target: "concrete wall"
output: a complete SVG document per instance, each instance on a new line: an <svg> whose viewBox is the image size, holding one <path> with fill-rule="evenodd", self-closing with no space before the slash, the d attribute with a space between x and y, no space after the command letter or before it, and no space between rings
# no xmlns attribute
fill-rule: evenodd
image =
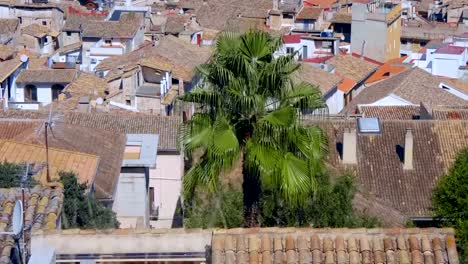
<svg viewBox="0 0 468 264"><path fill-rule="evenodd" d="M135 99L135 105L140 112L156 114L160 114L165 115L164 111L164 107L161 103L161 97L148 97L136 96Z"/></svg>
<svg viewBox="0 0 468 264"><path fill-rule="evenodd" d="M91 47L95 45L100 39L98 38L83 38L82 41L82 52L83 56L82 61L81 70L85 71L89 71L90 61L90 51Z"/></svg>
<svg viewBox="0 0 468 264"><path fill-rule="evenodd" d="M60 35L61 37L62 43L62 46L64 46L76 43L81 41L80 33L76 32L64 32ZM68 35L69 34L71 35Z"/></svg>
<svg viewBox="0 0 468 264"><path fill-rule="evenodd" d="M372 59L378 61L383 62L386 60L386 56L387 30L387 26L385 22L369 20L354 20L354 6L353 4L353 18L351 30L351 51L354 53L361 54L362 47L363 41L365 41L364 52L364 56Z"/></svg>
<svg viewBox="0 0 468 264"><path fill-rule="evenodd" d="M120 222L120 228L145 228L149 227L149 208L145 169L143 168L123 168L119 178L112 210L116 213L118 221Z"/></svg>
<svg viewBox="0 0 468 264"><path fill-rule="evenodd" d="M150 178L149 185L154 188L155 194L154 205L159 207L159 216L157 221L151 221L151 226L154 228L171 228L174 216L181 193L181 183L184 170L183 169L184 163L182 155L176 154L158 153L156 167L155 169L150 169Z"/></svg>
<svg viewBox="0 0 468 264"><path fill-rule="evenodd" d="M412 103L405 100L393 94L389 95L368 105L379 106L400 106L413 105Z"/></svg>

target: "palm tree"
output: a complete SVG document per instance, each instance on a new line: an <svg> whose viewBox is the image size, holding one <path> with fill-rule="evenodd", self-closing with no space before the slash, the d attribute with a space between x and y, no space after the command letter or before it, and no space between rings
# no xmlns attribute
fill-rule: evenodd
<svg viewBox="0 0 468 264"><path fill-rule="evenodd" d="M198 71L202 80L200 85L181 98L182 101L195 103L200 109L183 127L180 136L181 143L188 158L192 157L193 151L202 152L201 157L185 175L183 183L184 195L189 198L196 188L204 188L211 192L215 192L219 189L220 175L231 170L238 161L242 159L244 177L248 174L260 180L262 186L273 188L290 204L299 204L318 188L314 175L322 171L324 157L326 150L326 139L320 128L300 126L299 117L301 110L325 107L320 92L314 87L308 84L295 82L291 76L300 66L294 60L294 54L283 56L277 58L272 54L282 45L281 38L274 38L267 33L258 31L252 31L242 34L229 32L221 34L217 40L216 49L210 63L199 66Z"/></svg>

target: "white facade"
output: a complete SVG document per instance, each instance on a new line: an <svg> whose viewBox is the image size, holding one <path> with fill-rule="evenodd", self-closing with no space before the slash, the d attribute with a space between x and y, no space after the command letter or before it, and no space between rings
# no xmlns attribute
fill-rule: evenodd
<svg viewBox="0 0 468 264"><path fill-rule="evenodd" d="M328 108L329 114L338 114L343 109L344 105L344 92L340 90L335 88L335 89L329 92L324 98Z"/></svg>
<svg viewBox="0 0 468 264"><path fill-rule="evenodd" d="M25 99L25 86L29 84L36 86L37 90L37 102L43 105L45 105L49 104L53 101L52 98L52 86L56 84L62 85L64 87L68 84L64 83L19 83L21 84L17 84L17 86L15 90L15 96L13 101L16 102L26 102Z"/></svg>

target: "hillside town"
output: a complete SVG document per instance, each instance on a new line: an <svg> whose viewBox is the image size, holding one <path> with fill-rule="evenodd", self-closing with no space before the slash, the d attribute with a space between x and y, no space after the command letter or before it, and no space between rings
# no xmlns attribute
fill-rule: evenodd
<svg viewBox="0 0 468 264"><path fill-rule="evenodd" d="M80 263L305 264L391 264L468 264L468 0L57 0L0 0L0 263L27 264Z"/></svg>

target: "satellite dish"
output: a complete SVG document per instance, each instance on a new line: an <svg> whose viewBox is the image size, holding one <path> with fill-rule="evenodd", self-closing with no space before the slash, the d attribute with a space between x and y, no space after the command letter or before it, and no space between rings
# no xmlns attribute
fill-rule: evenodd
<svg viewBox="0 0 468 264"><path fill-rule="evenodd" d="M20 60L23 62L27 62L28 60L29 59L27 55L23 54L20 56Z"/></svg>
<svg viewBox="0 0 468 264"><path fill-rule="evenodd" d="M99 105L102 105L103 103L103 98L99 97L96 99L96 103Z"/></svg>
<svg viewBox="0 0 468 264"><path fill-rule="evenodd" d="M13 235L16 236L20 234L22 230L23 226L23 206L21 201L19 200L17 201L16 201L13 212L12 221L12 223Z"/></svg>

